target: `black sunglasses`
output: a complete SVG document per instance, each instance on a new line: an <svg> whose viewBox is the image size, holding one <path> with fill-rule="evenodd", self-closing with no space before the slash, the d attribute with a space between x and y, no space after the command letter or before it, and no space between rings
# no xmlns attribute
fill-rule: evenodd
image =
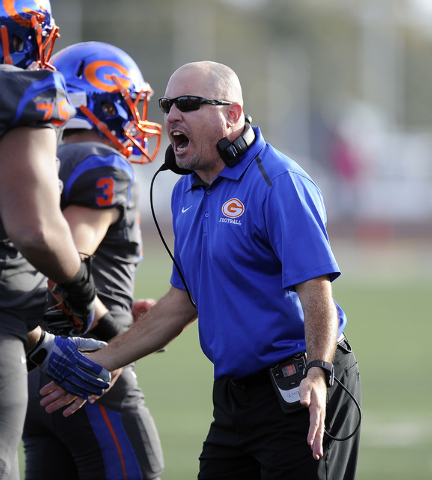
<svg viewBox="0 0 432 480"><path fill-rule="evenodd" d="M196 111L200 109L201 104L220 105L230 105L233 103L228 101L220 100L211 100L203 97L193 96L182 96L175 98L171 98L163 97L159 98L159 106L163 113L168 114L173 104L182 112Z"/></svg>

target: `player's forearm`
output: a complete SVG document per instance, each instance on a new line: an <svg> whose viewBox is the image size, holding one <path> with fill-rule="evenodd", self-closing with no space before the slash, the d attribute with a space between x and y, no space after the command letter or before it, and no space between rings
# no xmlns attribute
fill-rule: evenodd
<svg viewBox="0 0 432 480"><path fill-rule="evenodd" d="M18 236L11 235L11 239L16 247L22 254L35 268L55 282L61 284L66 282L75 276L79 269L81 264L80 257L78 253L66 224L66 229L53 225L45 231L39 230L29 230L28 233Z"/></svg>
<svg viewBox="0 0 432 480"><path fill-rule="evenodd" d="M0 180L0 215L7 234L16 247L38 270L58 283L64 283L76 274L80 265L80 260L67 223L60 211L60 191L56 163L56 131L46 128L19 127L8 132L0 141Z"/></svg>
<svg viewBox="0 0 432 480"><path fill-rule="evenodd" d="M190 303L186 293L172 287L169 292L152 307L149 312L140 318L128 331L116 338L106 347L89 355L92 360L111 371L124 366L145 356L161 349L180 334L196 317L196 310Z"/></svg>

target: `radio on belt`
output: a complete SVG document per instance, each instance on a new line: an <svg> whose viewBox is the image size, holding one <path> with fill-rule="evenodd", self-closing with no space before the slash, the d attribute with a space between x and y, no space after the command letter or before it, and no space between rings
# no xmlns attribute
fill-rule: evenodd
<svg viewBox="0 0 432 480"><path fill-rule="evenodd" d="M306 366L306 357L305 353L300 353L278 363L276 366L269 369L270 375L279 401L283 411L287 414L300 409L305 408L300 402L299 387L301 382L304 377L303 372Z"/></svg>

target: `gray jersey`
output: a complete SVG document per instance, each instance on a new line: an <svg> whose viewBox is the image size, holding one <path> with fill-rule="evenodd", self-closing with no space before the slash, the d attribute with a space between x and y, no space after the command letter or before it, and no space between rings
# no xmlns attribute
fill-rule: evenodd
<svg viewBox="0 0 432 480"><path fill-rule="evenodd" d="M110 226L95 255L92 269L99 297L122 327L126 328L132 323L131 308L133 301L133 284L135 271L141 258L141 234L139 224L139 215L137 206L138 188L134 172L130 163L114 149L103 144L95 142L85 142L58 146L58 155L61 163L59 175L63 183L61 202L62 209L73 204L95 209L118 208L121 213L119 220Z"/></svg>
<svg viewBox="0 0 432 480"><path fill-rule="evenodd" d="M60 128L68 118L75 114L75 109L68 103L63 76L58 72L47 70L28 71L7 65L0 65L0 138L10 129L21 126L26 126L48 128ZM41 320L45 306L46 284L46 278L32 267L15 248L8 238L0 217L0 334L7 333L18 336L25 341L27 329L32 330ZM0 160L13 162L13 158Z"/></svg>

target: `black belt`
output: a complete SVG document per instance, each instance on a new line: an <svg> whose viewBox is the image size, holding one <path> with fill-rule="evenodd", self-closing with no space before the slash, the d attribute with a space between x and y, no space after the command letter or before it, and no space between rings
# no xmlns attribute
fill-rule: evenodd
<svg viewBox="0 0 432 480"><path fill-rule="evenodd" d="M238 379L234 380L230 380L231 384L237 387L244 387L256 384L264 383L270 381L269 369L270 367L259 371L255 373L245 377ZM338 345L342 343L346 337L342 332L338 339Z"/></svg>
<svg viewBox="0 0 432 480"><path fill-rule="evenodd" d="M270 382L269 368L264 369L248 376L238 379L234 380L230 380L231 384L237 387L244 387L249 386L254 384L258 384L266 382Z"/></svg>

